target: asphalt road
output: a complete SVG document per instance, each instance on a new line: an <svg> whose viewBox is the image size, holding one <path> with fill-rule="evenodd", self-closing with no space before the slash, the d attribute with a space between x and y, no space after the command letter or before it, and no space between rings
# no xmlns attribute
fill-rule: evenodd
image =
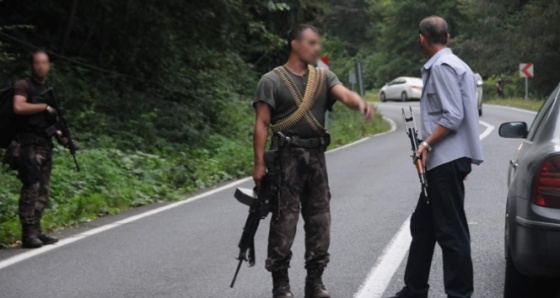
<svg viewBox="0 0 560 298"><path fill-rule="evenodd" d="M67 233L61 244L36 251L16 250L0 251L0 297L230 297L270 297L271 278L264 268L269 217L261 226L256 239L257 265L252 268L242 267L235 289L228 288L236 265L237 245L247 213L247 208L233 200L234 185L219 190L186 203L179 203L165 206L166 210L152 209L148 216L137 211L97 222L100 228ZM380 111L397 123L397 131L372 138L344 149L327 153L332 196L332 231L331 262L325 273L324 281L335 298L353 297L359 290L374 266L378 266L390 252L385 249L411 213L416 203L419 191L417 178L409 159L410 147L402 129L400 111L401 103L379 104ZM534 114L499 107L487 106L482 121L496 127L483 141L486 162L474 169L467 182L466 206L471 228L476 288L474 297L500 297L504 271L503 246L503 228L506 191L506 167L519 141L500 139L497 135L497 128L501 122L516 120L531 122ZM291 272L292 288L297 297L302 297L305 275L303 257L304 252L302 222L300 221ZM444 297L442 282L441 258L438 254L434 259L431 297ZM384 298L402 287L403 263L396 262L394 276L388 273L390 280ZM251 183L246 180L237 186L251 187ZM487 130L488 125L481 125L481 131Z"/></svg>

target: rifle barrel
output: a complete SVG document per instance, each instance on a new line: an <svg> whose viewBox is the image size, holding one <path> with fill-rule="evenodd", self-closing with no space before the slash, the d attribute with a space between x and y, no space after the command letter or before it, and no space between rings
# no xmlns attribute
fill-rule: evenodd
<svg viewBox="0 0 560 298"><path fill-rule="evenodd" d="M230 288L233 288L237 277L240 270L241 266L243 262L243 259L241 258L240 257L239 262L237 268L232 281L230 285Z"/></svg>

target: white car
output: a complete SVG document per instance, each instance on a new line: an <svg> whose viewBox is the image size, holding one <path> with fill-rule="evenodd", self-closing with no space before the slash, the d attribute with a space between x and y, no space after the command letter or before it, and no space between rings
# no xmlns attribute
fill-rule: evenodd
<svg viewBox="0 0 560 298"><path fill-rule="evenodd" d="M421 78L408 77L399 77L388 83L381 89L379 94L381 102L385 102L388 100L399 100L404 102L410 99L420 99L422 93L423 87L423 83Z"/></svg>

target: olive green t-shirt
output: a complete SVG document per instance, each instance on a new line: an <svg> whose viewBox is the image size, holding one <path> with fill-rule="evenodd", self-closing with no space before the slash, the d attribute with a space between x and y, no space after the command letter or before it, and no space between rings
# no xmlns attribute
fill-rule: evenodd
<svg viewBox="0 0 560 298"><path fill-rule="evenodd" d="M283 81L275 71L271 71L263 75L258 85L253 104L259 102L263 102L269 105L272 110L272 115L271 120L273 124L293 113L297 108L296 102ZM331 95L331 88L341 83L335 74L331 71L327 71L327 77L326 92L322 92L311 112L321 125L325 126L325 112L333 106L334 101ZM319 134L303 121L282 133L290 135L296 135L303 138L317 137ZM300 76L293 73L288 69L284 67L302 95L304 95L308 77L307 74Z"/></svg>

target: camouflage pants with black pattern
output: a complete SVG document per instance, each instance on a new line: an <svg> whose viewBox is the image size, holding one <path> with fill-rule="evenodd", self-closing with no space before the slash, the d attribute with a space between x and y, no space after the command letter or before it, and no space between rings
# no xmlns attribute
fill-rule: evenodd
<svg viewBox="0 0 560 298"><path fill-rule="evenodd" d="M282 159L283 184L281 190L281 198L271 220L268 249L268 257L266 261L266 270L273 272L289 268L292 255L291 247L294 241L300 210L304 220L305 238L305 251L306 269L323 269L329 261L330 229L331 218L330 213L330 192L324 150L296 148L291 147L285 149Z"/></svg>
<svg viewBox="0 0 560 298"><path fill-rule="evenodd" d="M30 144L22 145L21 149L20 158L18 169L18 176L23 184L21 191L18 211L20 219L23 224L34 224L41 220L42 214L48 202L50 189L50 182L52 167L52 144L47 143L43 144Z"/></svg>

